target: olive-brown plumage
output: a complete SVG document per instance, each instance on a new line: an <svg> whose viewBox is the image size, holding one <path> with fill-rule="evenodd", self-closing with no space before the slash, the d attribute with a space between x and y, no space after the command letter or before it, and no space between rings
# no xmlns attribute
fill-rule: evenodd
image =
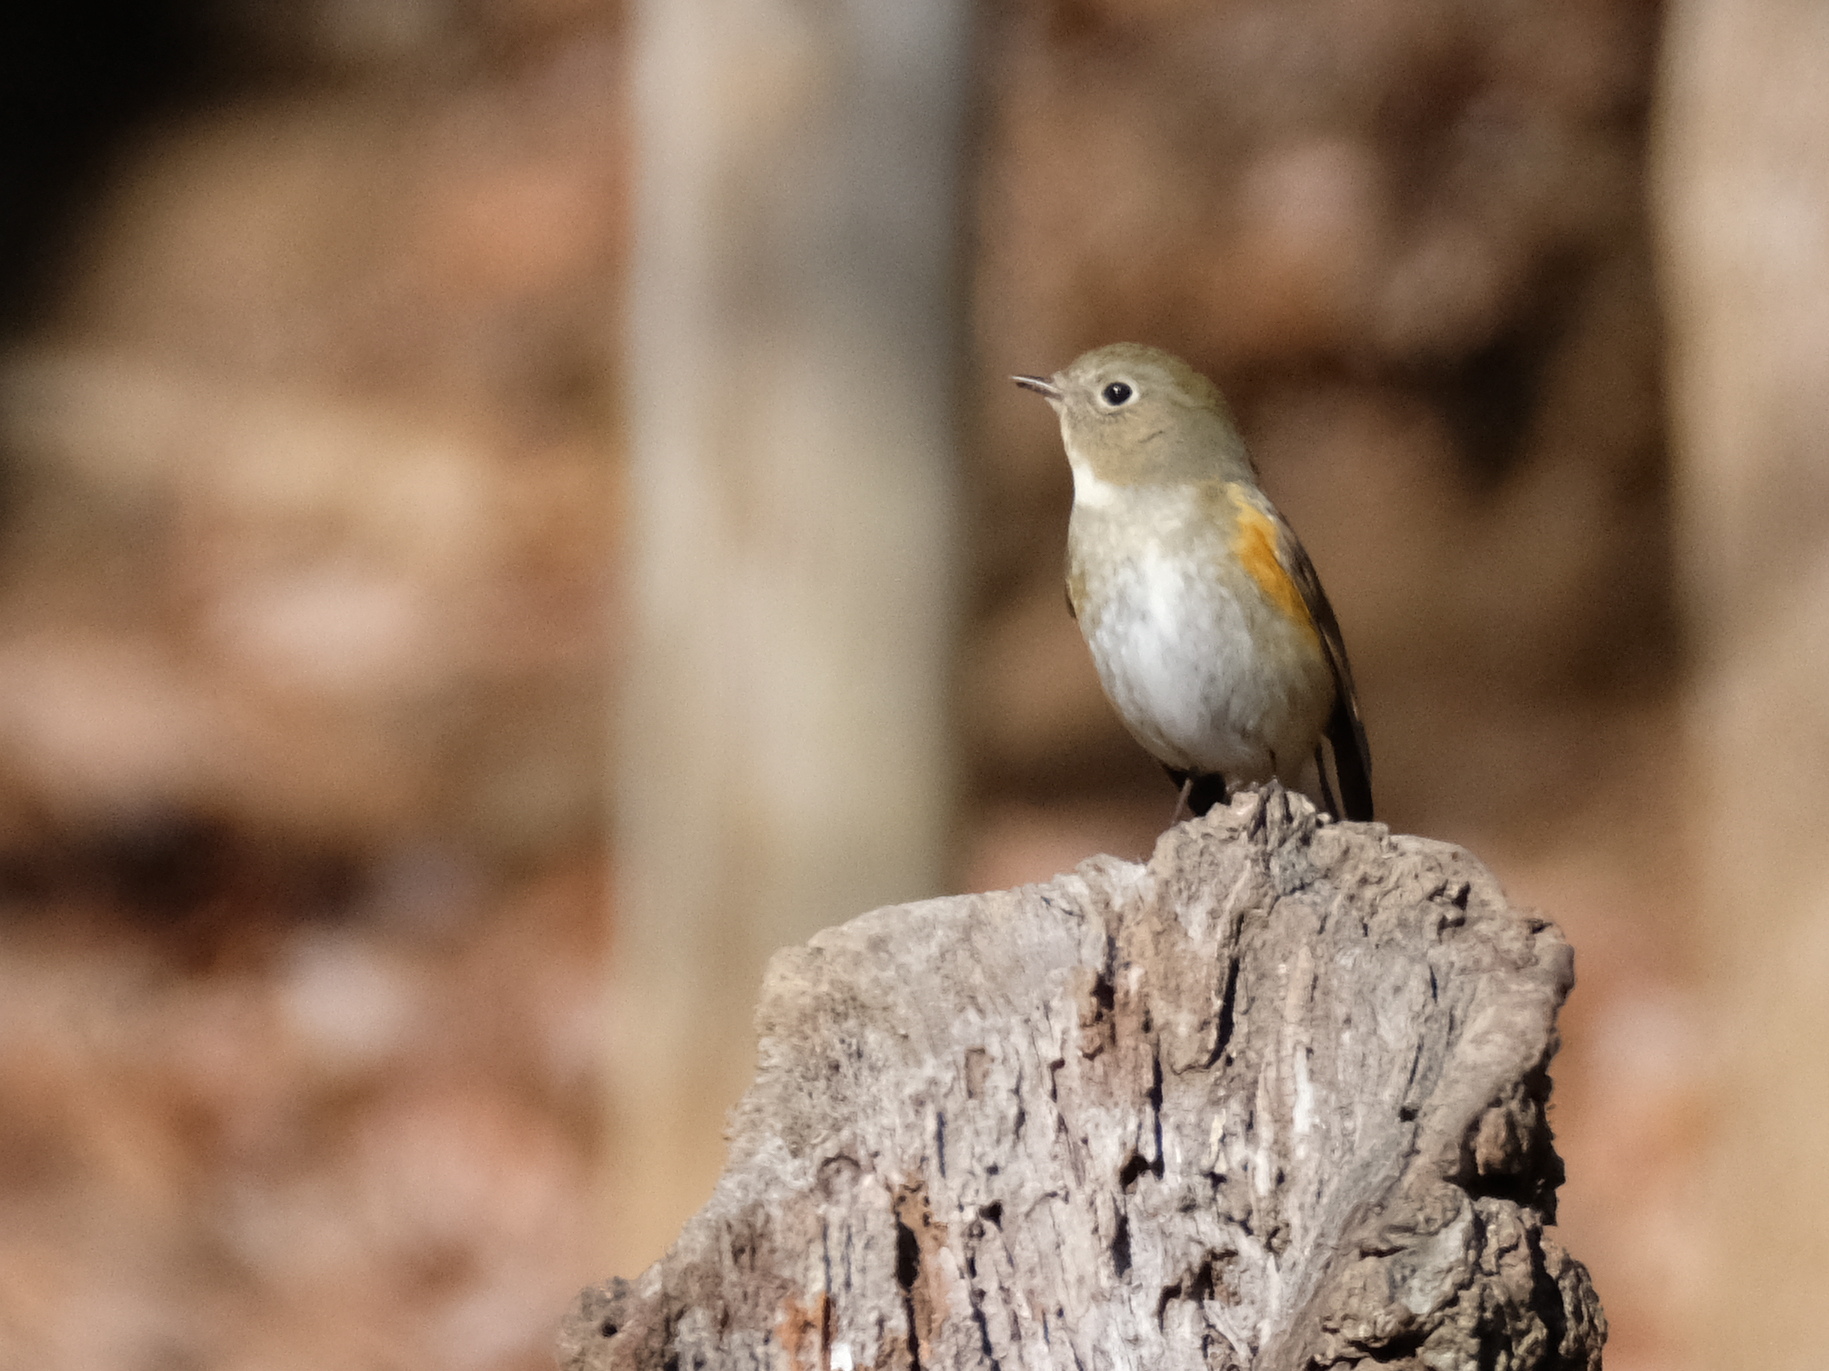
<svg viewBox="0 0 1829 1371"><path fill-rule="evenodd" d="M1183 803L1199 814L1239 784L1277 779L1297 787L1312 757L1329 807L1346 818L1371 819L1370 758L1340 629L1308 557L1286 522L1260 489L1243 443L1216 387L1173 355L1141 345L1122 342L1088 352L1052 377L1017 376L1018 384L1044 395L1057 412L1075 486L1068 542L1068 597L1107 696L1132 735L1183 785ZM1331 744L1341 803L1334 802L1319 744L1324 735Z"/></svg>

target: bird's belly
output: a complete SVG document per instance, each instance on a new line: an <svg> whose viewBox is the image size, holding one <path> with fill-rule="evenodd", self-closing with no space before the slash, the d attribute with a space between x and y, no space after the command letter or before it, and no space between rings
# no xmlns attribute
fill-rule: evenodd
<svg viewBox="0 0 1829 1371"><path fill-rule="evenodd" d="M1097 621L1081 620L1104 690L1133 735L1158 759L1177 769L1223 775L1230 781L1263 781L1276 774L1290 782L1312 752L1332 703L1333 681L1311 627L1290 621L1246 584L1234 586L1185 559L1175 560L1153 550L1111 566L1101 580Z"/></svg>

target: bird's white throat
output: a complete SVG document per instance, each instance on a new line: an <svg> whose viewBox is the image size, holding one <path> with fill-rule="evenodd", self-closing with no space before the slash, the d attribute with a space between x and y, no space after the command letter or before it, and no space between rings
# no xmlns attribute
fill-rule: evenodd
<svg viewBox="0 0 1829 1371"><path fill-rule="evenodd" d="M1122 498L1123 488L1098 476L1089 460L1078 450L1073 442L1063 434L1073 480L1075 504L1085 508L1097 509L1111 507Z"/></svg>

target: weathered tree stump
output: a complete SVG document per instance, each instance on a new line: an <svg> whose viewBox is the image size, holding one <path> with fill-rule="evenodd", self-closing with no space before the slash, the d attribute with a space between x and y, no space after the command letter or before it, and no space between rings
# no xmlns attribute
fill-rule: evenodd
<svg viewBox="0 0 1829 1371"><path fill-rule="evenodd" d="M1166 833L1147 867L1101 857L1048 884L875 911L775 957L762 995L760 1073L733 1118L730 1162L711 1200L644 1276L586 1290L566 1322L561 1351L568 1368L1072 1368L1544 1368L1598 1368L1605 1322L1584 1270L1548 1232L1561 1171L1545 1116L1556 1011L1571 984L1571 952L1550 923L1509 907L1492 876L1461 848L1320 819L1302 798L1272 787Z"/></svg>

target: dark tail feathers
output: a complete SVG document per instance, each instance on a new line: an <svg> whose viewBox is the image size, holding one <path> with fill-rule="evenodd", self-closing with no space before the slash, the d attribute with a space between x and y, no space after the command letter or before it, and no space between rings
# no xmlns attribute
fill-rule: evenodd
<svg viewBox="0 0 1829 1371"><path fill-rule="evenodd" d="M1338 699L1328 723L1326 733L1332 752L1344 818L1357 821L1372 821L1374 813L1370 776L1369 747L1363 728L1343 699Z"/></svg>

